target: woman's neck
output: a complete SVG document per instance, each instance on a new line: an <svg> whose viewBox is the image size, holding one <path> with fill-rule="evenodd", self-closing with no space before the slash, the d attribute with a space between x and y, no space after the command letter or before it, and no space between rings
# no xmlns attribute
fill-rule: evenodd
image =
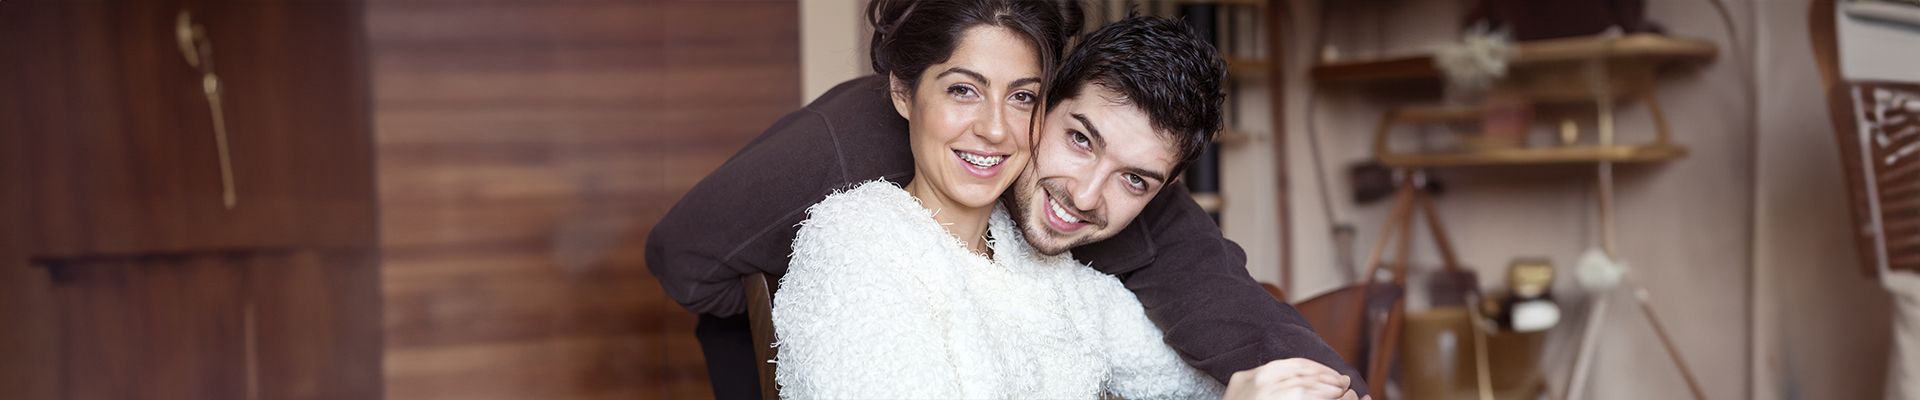
<svg viewBox="0 0 1920 400"><path fill-rule="evenodd" d="M979 254L992 255L985 243L984 239L992 209L991 204L984 207L970 207L958 204L938 191L924 184L925 180L917 175L903 188L920 202L922 206L934 213L934 218L951 235L965 243L969 251Z"/></svg>

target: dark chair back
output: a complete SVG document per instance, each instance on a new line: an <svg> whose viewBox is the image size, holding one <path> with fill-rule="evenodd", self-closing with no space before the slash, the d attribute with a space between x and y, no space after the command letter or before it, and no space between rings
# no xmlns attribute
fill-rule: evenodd
<svg viewBox="0 0 1920 400"><path fill-rule="evenodd" d="M762 397L766 399L779 399L779 392L775 379L777 349L773 346L776 336L771 314L773 295L778 290L779 281L770 278L763 273L755 273L743 277L742 281L747 299L747 310L758 362L757 367Z"/></svg>

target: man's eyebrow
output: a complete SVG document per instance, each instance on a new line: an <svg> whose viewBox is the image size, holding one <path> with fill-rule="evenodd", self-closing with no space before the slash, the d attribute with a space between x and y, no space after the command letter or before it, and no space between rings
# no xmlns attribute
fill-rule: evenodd
<svg viewBox="0 0 1920 400"><path fill-rule="evenodd" d="M1070 113L1070 116L1079 121L1086 128L1088 136L1090 137L1096 147L1104 149L1106 145L1104 138L1099 131L1090 120L1084 114L1078 113ZM1165 173L1155 171L1136 167L1124 167L1124 171L1131 173L1160 182L1167 182L1167 177Z"/></svg>
<svg viewBox="0 0 1920 400"><path fill-rule="evenodd" d="M1106 145L1104 138L1100 132L1089 119L1084 114L1078 113L1069 113L1073 118L1081 122L1086 129L1088 134L1096 148L1104 149Z"/></svg>
<svg viewBox="0 0 1920 400"><path fill-rule="evenodd" d="M1127 167L1122 170L1160 182L1168 182L1165 174L1158 172L1136 167Z"/></svg>
<svg viewBox="0 0 1920 400"><path fill-rule="evenodd" d="M964 74L978 81L983 85L991 86L991 81L981 74L961 67L953 67L944 71L935 77L936 80L944 77L949 74L958 73Z"/></svg>

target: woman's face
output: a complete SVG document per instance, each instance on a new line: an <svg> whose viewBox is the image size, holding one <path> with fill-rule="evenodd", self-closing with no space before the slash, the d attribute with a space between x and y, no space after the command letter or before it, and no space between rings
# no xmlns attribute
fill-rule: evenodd
<svg viewBox="0 0 1920 400"><path fill-rule="evenodd" d="M990 206L1029 163L1033 114L1040 105L1040 71L1036 49L1019 35L1003 27L976 26L965 31L953 54L946 62L932 65L923 72L910 97L903 95L897 80L893 100L896 110L908 120L916 171L915 184L941 199L921 199L974 208Z"/></svg>

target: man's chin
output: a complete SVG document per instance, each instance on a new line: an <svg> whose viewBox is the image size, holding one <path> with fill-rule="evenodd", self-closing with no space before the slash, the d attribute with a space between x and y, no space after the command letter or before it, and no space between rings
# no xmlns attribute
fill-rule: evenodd
<svg viewBox="0 0 1920 400"><path fill-rule="evenodd" d="M1064 246L1045 246L1035 245L1034 247L1035 251L1043 255L1050 256L1056 256L1066 252L1066 251L1070 250L1070 247Z"/></svg>
<svg viewBox="0 0 1920 400"><path fill-rule="evenodd" d="M1051 234L1054 232L1047 232L1048 228L1042 227L1036 223L1027 225L1025 234L1028 244L1038 253L1049 256L1055 256L1066 252L1073 247L1071 242Z"/></svg>

